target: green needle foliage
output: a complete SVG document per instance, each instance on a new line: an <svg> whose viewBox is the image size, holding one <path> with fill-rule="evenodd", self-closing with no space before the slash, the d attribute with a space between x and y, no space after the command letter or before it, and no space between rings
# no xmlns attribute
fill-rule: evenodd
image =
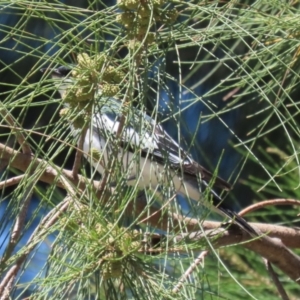
<svg viewBox="0 0 300 300"><path fill-rule="evenodd" d="M160 194L146 189L142 195L137 186L127 187L128 170L123 170L117 156L120 140L111 138L114 152L102 177L88 162L101 162L102 153L93 147L86 160L82 160L82 148L69 130L71 125L83 136L91 126L91 117L96 110L99 87L103 97L116 97L122 104L122 115L126 127L126 118L134 107L146 112L158 122L175 121L178 140L184 145L183 131L188 128L181 116L194 105L202 103L204 109L185 146L188 151L194 147L201 124L217 122L232 134L232 143L243 156L242 162L233 170L232 181L237 181L243 169L254 172L249 181L244 178L243 183L260 192L252 201L273 198L298 198L300 177L299 158L299 112L298 105L300 62L299 1L256 0L234 1L123 0L112 6L96 0L88 0L84 5L57 1L0 1L0 12L6 18L18 21L0 25L0 51L12 53L17 57L9 62L1 57L0 108L0 186L1 190L0 209L4 211L0 221L0 275L3 299L23 299L29 295L33 299L278 299L278 293L259 255L238 245L217 248L213 243L222 233L210 238L181 238L192 231L203 232L203 220L215 217L197 203L188 202L188 209L175 200L170 170L167 164ZM70 64L74 67L71 75L76 83L61 100L48 72L40 73L41 67L50 69ZM298 221L296 209L272 207L252 214L252 220L289 225ZM275 270L292 300L298 297L298 285L280 270ZM239 115L238 127L227 121L228 114ZM33 209L27 210L34 196L39 197L38 205ZM209 255L195 263L202 250L209 250ZM23 280L27 270L35 270L31 280ZM196 223L193 231L187 223L187 216ZM44 254L43 265L37 265L36 258ZM44 34L33 28L46 27ZM206 192L203 197L209 202L210 193ZM200 86L205 87L202 94L197 93ZM193 266L193 270L183 278L187 270ZM162 116L161 107L167 108ZM8 73L12 81L5 79Z"/></svg>

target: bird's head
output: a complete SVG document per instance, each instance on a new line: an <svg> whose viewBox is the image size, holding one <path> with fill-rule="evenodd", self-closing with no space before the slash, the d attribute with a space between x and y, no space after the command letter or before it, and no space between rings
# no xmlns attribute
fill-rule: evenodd
<svg viewBox="0 0 300 300"><path fill-rule="evenodd" d="M64 98L64 95L69 87L73 85L74 85L75 81L72 77L71 74L72 69L69 67L64 66L60 66L60 67L53 69L45 68L41 69L41 72L50 74L51 76L54 81L56 87L62 98Z"/></svg>

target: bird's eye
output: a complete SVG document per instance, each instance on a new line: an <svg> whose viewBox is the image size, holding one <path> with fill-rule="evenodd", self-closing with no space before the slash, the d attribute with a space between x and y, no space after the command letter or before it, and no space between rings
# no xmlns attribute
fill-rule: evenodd
<svg viewBox="0 0 300 300"><path fill-rule="evenodd" d="M59 73L63 76L65 76L69 75L69 74L72 70L71 68L64 66L62 66L58 68Z"/></svg>

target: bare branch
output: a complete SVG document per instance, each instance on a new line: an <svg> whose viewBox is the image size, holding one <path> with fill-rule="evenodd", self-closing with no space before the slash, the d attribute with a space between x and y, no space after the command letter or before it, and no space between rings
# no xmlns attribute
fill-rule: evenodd
<svg viewBox="0 0 300 300"><path fill-rule="evenodd" d="M4 189L4 188L18 184L26 175L24 174L22 175L16 176L5 180L1 182L0 183L0 190Z"/></svg>
<svg viewBox="0 0 300 300"><path fill-rule="evenodd" d="M270 206L287 205L295 205L300 206L300 202L299 200L291 199L274 199L270 200L261 201L258 203L256 203L246 208L239 212L239 216L243 216L250 213L251 212L258 210L264 207Z"/></svg>
<svg viewBox="0 0 300 300"><path fill-rule="evenodd" d="M207 245L208 249L212 246L216 248L237 244L246 248L262 256L288 276L298 284L300 285L300 258L286 247L278 238L271 238L267 236L263 236L253 239L248 233L243 231L237 226L233 226L234 224L227 230L220 228L213 230L200 231L172 236L168 236L168 248L161 247L163 248L156 247L151 249L147 249L147 252L151 253L170 252L185 252L186 248L181 245L189 243L201 242L198 249L194 244L194 251L203 250L203 242L208 241Z"/></svg>
<svg viewBox="0 0 300 300"><path fill-rule="evenodd" d="M76 187L81 188L79 189L84 190L87 184L87 179L79 175L78 178L74 178L72 172L55 166L44 160L36 158L31 155L21 153L1 143L0 144L0 155L1 159L9 160L10 166L24 172L30 167L34 170L44 170L41 175L39 179L41 181L49 184L54 183L59 187L65 188L63 183L58 176L58 172L55 170L59 170L60 174L64 176L68 180ZM98 181L93 181L92 183L95 189L95 190L99 190L100 182Z"/></svg>
<svg viewBox="0 0 300 300"><path fill-rule="evenodd" d="M248 243L244 244L244 247L255 252L265 258L271 263L278 268L298 284L300 285L300 280L299 282L300 274L300 258L285 246L280 239L276 238L272 238L265 236L264 237L252 241Z"/></svg>
<svg viewBox="0 0 300 300"><path fill-rule="evenodd" d="M194 261L191 265L181 277L177 285L173 288L173 292L176 293L177 293L182 286L184 282L185 281L186 281L188 277L196 268L201 262L203 262L205 257L207 256L208 252L209 251L202 251Z"/></svg>
<svg viewBox="0 0 300 300"><path fill-rule="evenodd" d="M18 214L16 217L11 234L10 235L8 243L3 256L1 260L1 264L4 264L11 256L19 240L22 230L24 227L26 217L28 209L31 199L34 185L38 178L34 178L30 184L26 187L23 193ZM25 155L32 155L31 149L29 145L26 141L26 137L25 137L20 129L16 129L18 124L11 114L2 106L0 110L0 113L5 121L10 126L12 131L15 135L19 144L20 144L22 151ZM21 181L24 175L13 178L10 182L11 185ZM1 157L2 160L7 161L4 157ZM12 281L10 281L9 286L12 286ZM2 187L7 185L0 183ZM32 169L28 170L31 171ZM9 287L7 286L6 289Z"/></svg>
<svg viewBox="0 0 300 300"><path fill-rule="evenodd" d="M8 260L15 249L16 246L19 241L20 236L24 227L26 217L28 209L31 199L33 191L33 188L35 181L31 182L24 192L22 196L22 200L20 204L20 210L18 214L14 223L12 231L10 235L9 241L2 259L0 261L1 264Z"/></svg>
<svg viewBox="0 0 300 300"><path fill-rule="evenodd" d="M285 247L291 245L299 247L299 242L300 230L288 228L281 226L270 225L255 223L250 223L254 228L269 236L263 236L254 240L246 233L233 224L227 225L229 229L225 232L220 223L206 221L201 223L198 219L184 217L177 214L171 213L166 209L165 211L149 206L144 193L140 192L135 200L130 202L125 209L125 213L132 217L136 216L137 221L145 222L157 228L174 232L182 232L182 225L188 233L180 235L176 237L177 242L183 239L196 241L209 238L212 244L216 247L243 243L242 246L259 254L267 259L297 283L300 276L300 258ZM43 160L35 158L30 155L18 152L0 143L0 156L10 161L10 166L14 167L24 172L29 167L41 171L39 179L45 182L54 183L66 189L70 195L75 196L78 187L84 191L88 182L81 176L74 178L72 172L62 169L50 164ZM103 193L103 190L98 190L100 183L95 181L91 182L100 197ZM163 250L155 248L148 251L158 252ZM14 267L19 268L20 258ZM169 218L172 218L172 227L170 228ZM13 266L10 271L10 274L14 272ZM276 236L280 237L282 241L277 238L271 238ZM174 249L178 250L178 246L175 245ZM107 201L107 197L103 201ZM203 230L199 231L200 227Z"/></svg>

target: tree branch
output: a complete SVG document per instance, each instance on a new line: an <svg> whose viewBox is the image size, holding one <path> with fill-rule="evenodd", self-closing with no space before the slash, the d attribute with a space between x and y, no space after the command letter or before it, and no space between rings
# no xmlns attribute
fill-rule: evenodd
<svg viewBox="0 0 300 300"><path fill-rule="evenodd" d="M270 206L287 205L293 205L300 206L300 202L299 200L291 199L274 199L270 200L261 201L258 203L256 203L246 208L239 212L240 217L241 216L244 216L249 213L260 209L264 207Z"/></svg>
<svg viewBox="0 0 300 300"><path fill-rule="evenodd" d="M182 231L182 227L189 233L176 235L176 241L180 243L184 238L186 242L203 240L208 238L215 247L220 247L228 245L243 243L242 246L263 256L271 263L276 266L297 283L300 276L300 258L290 251L287 247L300 248L300 231L296 228L288 228L280 226L256 223L250 223L254 228L261 231L264 236L254 239L234 224L225 224L229 229L224 231L219 222L204 221L194 218L189 218L176 214L172 213L167 209L156 208L149 205L143 191L141 191L135 200L130 202L125 209L125 213L141 222L149 224L154 227L170 232L171 229L175 234ZM74 193L78 187L83 191L86 189L88 184L92 184L100 197L104 191L98 190L100 182L95 181L87 182L86 178L79 176L75 179L71 171L64 170L41 159L35 158L31 155L18 152L0 143L0 154L1 158L10 160L10 166L25 172L29 167L33 170L39 170L39 180L49 183L53 183ZM157 252L163 250L155 248L148 251ZM172 225L170 225L169 219L172 218ZM176 245L176 251L180 251ZM107 201L108 197L103 200Z"/></svg>
<svg viewBox="0 0 300 300"><path fill-rule="evenodd" d="M160 247L162 248L156 247L146 250L150 253L175 252L183 253L187 249L182 245L191 244L195 245L193 251L203 251L204 247L203 242L207 241L207 249L209 250L212 245L214 249L231 245L240 245L262 256L288 276L295 282L300 285L300 258L291 251L277 238L271 238L267 236L263 236L253 239L248 233L243 231L236 225L225 230L221 228L217 228L213 230L199 231L184 234L180 234L176 236L161 236L162 242L164 238L168 240L168 248ZM193 243L200 242L198 247ZM158 239L157 234L154 238Z"/></svg>
<svg viewBox="0 0 300 300"><path fill-rule="evenodd" d="M59 187L64 188L64 184L59 177L56 170L68 180L75 186L83 190L86 188L87 183L87 179L79 175L78 178L74 178L72 172L68 170L62 169L42 159L36 158L32 155L21 153L1 143L0 144L0 158L9 161L10 166L19 170L25 173L27 169L31 166L32 170L44 170L41 175L39 179L40 181L51 184L55 183ZM100 185L100 181L91 181L96 191Z"/></svg>

